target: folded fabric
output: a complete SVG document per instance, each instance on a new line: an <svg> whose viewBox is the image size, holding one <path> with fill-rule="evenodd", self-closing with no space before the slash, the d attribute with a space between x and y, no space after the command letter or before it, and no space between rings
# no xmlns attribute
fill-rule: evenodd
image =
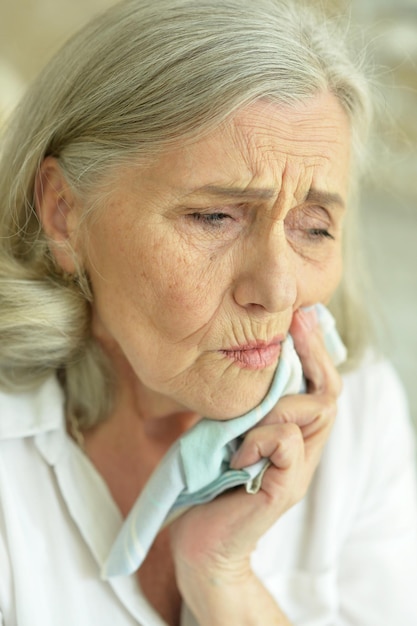
<svg viewBox="0 0 417 626"><path fill-rule="evenodd" d="M210 501L225 490L245 484L248 493L256 493L261 484L262 476L269 464L268 459L263 459L252 465L240 470L231 469L229 464L232 456L242 442L242 436L271 411L281 397L303 391L304 380L300 361L295 351L292 339L289 334L283 343L279 362L267 395L259 405L244 415L225 421L204 418L177 440L164 457L150 478L125 521L105 563L102 572L102 578L130 574L140 567L158 533L163 527L192 506ZM315 305L327 348L335 364L341 363L346 357L346 350L337 332L333 317L323 305Z"/></svg>

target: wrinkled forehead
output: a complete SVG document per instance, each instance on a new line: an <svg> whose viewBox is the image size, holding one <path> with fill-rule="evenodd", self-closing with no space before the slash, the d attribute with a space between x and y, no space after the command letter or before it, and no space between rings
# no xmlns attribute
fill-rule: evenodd
<svg viewBox="0 0 417 626"><path fill-rule="evenodd" d="M164 150L148 164L134 167L124 185L130 186L133 193L138 194L151 187L155 197L178 198L205 196L221 197L223 189L230 200L234 193L237 201L247 199L273 200L280 195L287 195L299 201L313 189L339 196L346 205L350 176L351 137L348 117L335 97L326 93L313 97L298 105L287 106L264 100L258 101L238 110L213 130L188 141L179 140L174 146Z"/></svg>
<svg viewBox="0 0 417 626"><path fill-rule="evenodd" d="M343 192L349 177L351 146L349 120L335 97L330 94L322 94L296 106L283 106L272 102L260 101L241 109L231 116L215 130L195 141L164 153L156 164L156 170L189 188L237 184L245 186L280 188L284 172L287 177L312 179L321 178L320 185L341 187Z"/></svg>
<svg viewBox="0 0 417 626"><path fill-rule="evenodd" d="M240 110L219 127L219 133L224 133L237 140L242 142L242 148L250 152L254 150L273 151L278 154L280 150L288 151L295 156L307 157L311 154L323 154L323 156L331 156L331 148L344 143L350 136L349 121L342 107L334 96L326 93L291 106L261 100Z"/></svg>

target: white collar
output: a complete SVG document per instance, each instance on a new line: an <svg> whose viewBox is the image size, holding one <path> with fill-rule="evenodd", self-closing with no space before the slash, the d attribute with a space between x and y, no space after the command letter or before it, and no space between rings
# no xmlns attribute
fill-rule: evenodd
<svg viewBox="0 0 417 626"><path fill-rule="evenodd" d="M54 472L59 489L68 511L96 562L98 576L124 520L105 482L89 460L66 432L64 405L65 401L64 393L55 376L52 376L38 387L26 392L8 393L0 392L0 441L33 437L34 443L41 456ZM139 591L136 576L120 576L109 582L111 586L126 608L138 622L161 626L165 624Z"/></svg>
<svg viewBox="0 0 417 626"><path fill-rule="evenodd" d="M63 415L64 394L55 377L51 376L43 383L39 387L26 391L12 393L0 392L0 440L28 437L59 429L62 425Z"/></svg>

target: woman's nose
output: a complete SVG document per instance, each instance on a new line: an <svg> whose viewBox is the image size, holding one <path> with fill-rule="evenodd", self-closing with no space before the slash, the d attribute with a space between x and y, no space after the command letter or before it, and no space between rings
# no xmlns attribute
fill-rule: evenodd
<svg viewBox="0 0 417 626"><path fill-rule="evenodd" d="M287 310L293 306L297 298L296 260L295 255L286 238L283 223L275 225L273 231L269 232L267 237L249 238L243 252L239 271L234 284L234 299L237 304L245 308L258 308L270 313L274 313Z"/></svg>

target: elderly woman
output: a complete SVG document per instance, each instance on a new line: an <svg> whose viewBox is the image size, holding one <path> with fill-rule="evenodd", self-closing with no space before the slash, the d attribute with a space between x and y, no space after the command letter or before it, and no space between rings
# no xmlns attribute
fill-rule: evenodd
<svg viewBox="0 0 417 626"><path fill-rule="evenodd" d="M0 566L0 622L6 626L177 625L414 626L417 622L414 588L417 580L417 502L412 439L403 393L391 367L366 346L367 327L354 273L352 241L356 182L364 160L364 141L371 116L368 87L334 27L309 11L278 0L126 0L89 24L62 49L24 96L4 140L0 173ZM218 438L268 396L291 348L304 373L304 393L286 389L236 441L225 470L233 475L264 461L252 494L240 486L193 501L154 529L147 549L138 556L148 513L176 489L169 460L206 423ZM340 375L325 348L319 303L330 306L349 354ZM199 452L191 439L191 479L202 454L210 462L217 439L203 439ZM115 569L108 566L117 538L136 552L132 558L123 552ZM152 478L164 462L168 471L156 490Z"/></svg>

